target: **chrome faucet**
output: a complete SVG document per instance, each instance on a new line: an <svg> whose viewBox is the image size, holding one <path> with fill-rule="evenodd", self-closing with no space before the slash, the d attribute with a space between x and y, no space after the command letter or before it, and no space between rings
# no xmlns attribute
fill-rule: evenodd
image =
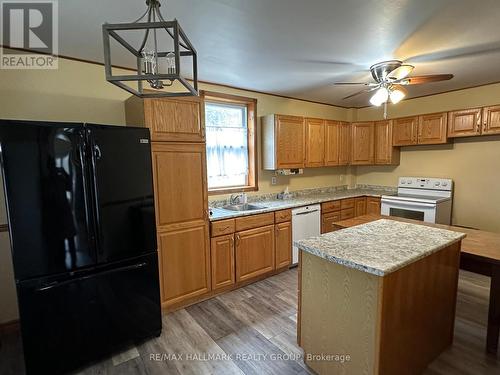
<svg viewBox="0 0 500 375"><path fill-rule="evenodd" d="M246 193L242 192L243 193L233 194L230 197L229 203L233 205L236 204L241 204L246 203Z"/></svg>

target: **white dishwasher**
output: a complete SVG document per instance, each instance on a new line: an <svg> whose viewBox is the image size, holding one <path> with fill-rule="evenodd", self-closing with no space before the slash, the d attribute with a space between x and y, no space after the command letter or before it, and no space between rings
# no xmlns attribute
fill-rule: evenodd
<svg viewBox="0 0 500 375"><path fill-rule="evenodd" d="M292 210L292 235L293 241L296 241L320 235L321 217L321 208L319 204L317 205L312 205L298 208ZM292 264L298 264L298 248L293 245Z"/></svg>

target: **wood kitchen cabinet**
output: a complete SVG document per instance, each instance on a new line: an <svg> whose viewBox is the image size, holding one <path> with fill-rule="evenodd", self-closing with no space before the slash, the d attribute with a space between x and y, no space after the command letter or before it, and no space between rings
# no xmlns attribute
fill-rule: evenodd
<svg viewBox="0 0 500 375"><path fill-rule="evenodd" d="M351 160L351 164L356 165L367 165L374 164L374 135L375 135L373 122L358 122L352 124Z"/></svg>
<svg viewBox="0 0 500 375"><path fill-rule="evenodd" d="M492 106L483 108L482 118L483 124L482 133L483 135L494 134L500 134L500 105Z"/></svg>
<svg viewBox="0 0 500 375"><path fill-rule="evenodd" d="M283 115L269 115L264 117L262 122L263 140L263 168L269 170L299 168L304 168L306 159L305 146L306 129L303 117Z"/></svg>
<svg viewBox="0 0 500 375"><path fill-rule="evenodd" d="M351 128L351 124L347 122L340 122L340 130L339 153L339 165L349 165L351 158L351 139L352 135Z"/></svg>
<svg viewBox="0 0 500 375"><path fill-rule="evenodd" d="M404 118L400 118L393 120L393 146L402 146L413 145L417 144L418 122L418 117L406 117Z"/></svg>
<svg viewBox="0 0 500 375"><path fill-rule="evenodd" d="M305 121L306 134L305 136L306 150L306 158L305 167L319 167L324 166L325 152L325 120L312 118L307 118L303 121Z"/></svg>
<svg viewBox="0 0 500 375"><path fill-rule="evenodd" d="M270 272L275 269L275 247L274 224L235 233L235 252L236 274L236 282L244 281Z"/></svg>
<svg viewBox="0 0 500 375"><path fill-rule="evenodd" d="M365 215L366 213L366 204L367 202L366 197L358 197L360 198L355 198L355 217Z"/></svg>
<svg viewBox="0 0 500 375"><path fill-rule="evenodd" d="M208 225L204 222L196 222L189 225L187 224L168 230L159 232L158 237L158 250L160 274L161 296L162 307L167 308L181 303L209 292L211 288L210 275L210 247L208 237Z"/></svg>
<svg viewBox="0 0 500 375"><path fill-rule="evenodd" d="M448 113L448 137L459 137L481 135L481 126L482 108L474 108L476 109L471 109L455 111Z"/></svg>
<svg viewBox="0 0 500 375"><path fill-rule="evenodd" d="M211 272L212 290L214 290L232 285L235 283L235 249L234 234L226 235L215 237L211 239Z"/></svg>
<svg viewBox="0 0 500 375"><path fill-rule="evenodd" d="M324 158L324 166L339 166L340 142L340 133L341 123L338 121L325 120L325 135Z"/></svg>
<svg viewBox="0 0 500 375"><path fill-rule="evenodd" d="M292 223L289 221L275 224L275 259L276 269L284 268L290 266L292 259Z"/></svg>
<svg viewBox="0 0 500 375"><path fill-rule="evenodd" d="M381 209L381 198L377 197L367 197L366 200L366 214L373 214L380 215Z"/></svg>
<svg viewBox="0 0 500 375"><path fill-rule="evenodd" d="M429 114L419 116L418 131L418 144L444 144L448 142L447 127L447 112L443 113Z"/></svg>
<svg viewBox="0 0 500 375"><path fill-rule="evenodd" d="M331 212L323 214L322 215L321 228L321 232L322 234L334 231L336 228L335 223L341 220L341 215L340 211L336 211L338 212Z"/></svg>
<svg viewBox="0 0 500 375"><path fill-rule="evenodd" d="M204 105L202 97L170 98L157 98L143 99L133 96L126 101L125 108L127 126L144 126L150 129L152 141L173 142L205 142L204 113Z"/></svg>
<svg viewBox="0 0 500 375"><path fill-rule="evenodd" d="M378 165L399 165L400 161L400 152L399 148L393 146L393 124L392 120L381 121L375 122L375 158L374 162Z"/></svg>

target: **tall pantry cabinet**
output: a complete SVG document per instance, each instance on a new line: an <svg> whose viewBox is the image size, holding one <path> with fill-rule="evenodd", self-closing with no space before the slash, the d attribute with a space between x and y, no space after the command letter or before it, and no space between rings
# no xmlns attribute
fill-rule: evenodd
<svg viewBox="0 0 500 375"><path fill-rule="evenodd" d="M206 166L206 156L203 99L199 97L142 99L132 96L126 103L126 116L127 126L144 126L150 129L152 144L152 162L155 196L155 203L162 307L169 310L207 293L211 290L209 229Z"/></svg>

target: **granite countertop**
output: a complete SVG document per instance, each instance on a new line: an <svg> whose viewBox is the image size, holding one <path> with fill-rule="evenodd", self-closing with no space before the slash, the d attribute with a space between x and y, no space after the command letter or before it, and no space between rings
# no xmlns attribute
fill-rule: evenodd
<svg viewBox="0 0 500 375"><path fill-rule="evenodd" d="M466 235L462 233L430 227L385 219L379 220L300 241L293 243L300 249L329 261L379 276L384 276L463 239Z"/></svg>
<svg viewBox="0 0 500 375"><path fill-rule="evenodd" d="M293 208L330 201L363 196L372 196L379 197L383 195L390 195L395 194L394 189L387 188L385 189L355 188L357 189L347 189L336 191L322 193L302 195L287 199L269 199L258 201L250 201L251 205L261 206L262 209L247 211L233 211L220 208L210 208L210 221L239 217L275 211L277 210Z"/></svg>

